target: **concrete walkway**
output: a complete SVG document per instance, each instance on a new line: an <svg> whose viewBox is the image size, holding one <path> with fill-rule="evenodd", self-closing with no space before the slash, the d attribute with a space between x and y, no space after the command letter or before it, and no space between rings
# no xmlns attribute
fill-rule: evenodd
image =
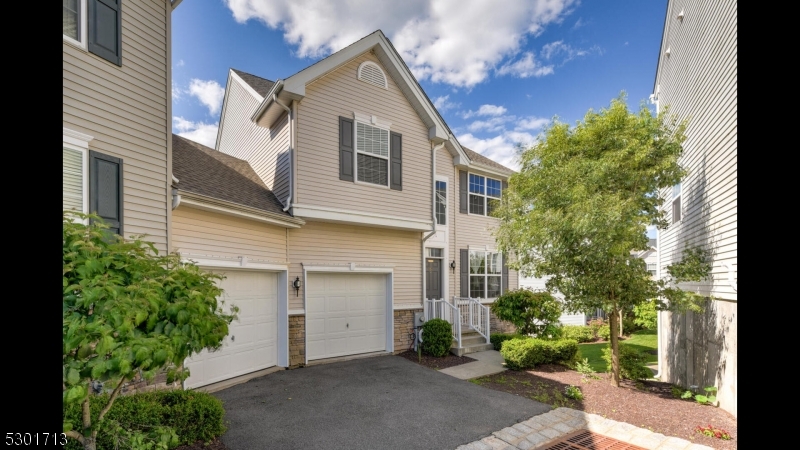
<svg viewBox="0 0 800 450"><path fill-rule="evenodd" d="M582 411L561 407L494 432L491 436L459 446L455 450L528 450L542 448L552 440L580 430L586 430L651 450L714 450L710 447L696 444L684 439L667 436L623 422L614 421L595 414L590 414Z"/></svg>
<svg viewBox="0 0 800 450"><path fill-rule="evenodd" d="M503 364L504 360L500 352L493 350L488 350L479 352L466 354L467 356L477 360L477 361L439 370L439 372L464 380L491 375L508 370Z"/></svg>

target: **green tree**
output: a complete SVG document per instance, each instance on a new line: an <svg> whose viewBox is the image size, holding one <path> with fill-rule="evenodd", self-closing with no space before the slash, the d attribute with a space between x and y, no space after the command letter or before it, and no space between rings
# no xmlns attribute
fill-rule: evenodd
<svg viewBox="0 0 800 450"><path fill-rule="evenodd" d="M498 318L512 323L517 328L517 332L525 335L534 334L538 336L546 336L553 326L558 320L562 312L562 307L560 301L547 291L534 292L524 288L505 292L490 306L491 310Z"/></svg>
<svg viewBox="0 0 800 450"><path fill-rule="evenodd" d="M620 311L627 311L649 299L655 299L659 309L683 310L687 309L700 310L700 297L679 288L677 283L704 280L710 271L707 251L698 248L685 250L683 260L668 268L669 276L661 280L652 280L643 260L633 256L631 252L648 249L647 226L652 224L663 230L668 227L659 190L676 185L688 173L679 164L686 125L668 114L667 108L655 117L643 103L637 114L628 110L624 92L607 107L595 113L592 109L573 127L555 120L546 127L538 143L521 152L521 170L510 177L508 189L496 214L502 221L495 233L500 250L515 254L515 260L508 264L517 270L540 277L548 275L547 290L564 294L566 309L584 311L600 308L609 313L611 332L613 383L619 386L619 354L618 337Z"/></svg>
<svg viewBox="0 0 800 450"><path fill-rule="evenodd" d="M135 236L127 241L117 235L110 235L105 224L98 217L64 212L63 224L63 404L78 403L82 405L82 420L78 425L64 420L64 430L67 436L78 441L88 450L95 450L98 431L124 433L117 424L109 423L106 416L125 383L138 374L150 381L160 370L167 370L167 382L185 379L190 373L183 366L184 359L204 349L219 349L238 308L232 306L230 315L223 312L217 297L223 292L215 283L223 277L199 270L195 265L182 262L176 254L159 255L153 244L142 240L143 236ZM98 382L113 388L107 402L94 418L90 408L90 397L97 394ZM156 429L155 444L163 449L174 434L169 428ZM125 435L127 442L145 447L144 439L153 437L129 432Z"/></svg>

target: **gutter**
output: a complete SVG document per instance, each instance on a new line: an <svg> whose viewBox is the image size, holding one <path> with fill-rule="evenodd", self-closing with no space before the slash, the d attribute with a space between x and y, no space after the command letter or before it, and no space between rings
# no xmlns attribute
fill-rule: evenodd
<svg viewBox="0 0 800 450"><path fill-rule="evenodd" d="M422 288L423 304L426 296L425 292L426 290L425 264L426 258L424 247L425 242L434 235L436 234L436 217L435 213L436 197L435 177L436 171L436 151L444 147L444 142L435 146L432 145L432 165L431 178L432 182L431 187L431 200L432 198L431 207L432 229L425 237L424 235L421 241L422 265Z"/></svg>
<svg viewBox="0 0 800 450"><path fill-rule="evenodd" d="M250 219L274 224L288 228L300 228L300 226L305 224L305 221L299 218L277 213L271 212L256 208L191 192L183 190L182 194L183 200L181 203L187 206Z"/></svg>
<svg viewBox="0 0 800 450"><path fill-rule="evenodd" d="M283 212L286 212L291 207L291 203L293 192L293 184L292 175L293 167L292 163L293 157L293 150L292 146L293 142L293 118L292 110L287 106L279 101L276 94L272 93L272 101L287 111L288 117L289 136L288 153L289 163L288 176L289 192L284 204Z"/></svg>
<svg viewBox="0 0 800 450"><path fill-rule="evenodd" d="M270 91L265 95L264 99L259 106L255 112L251 117L252 122L257 122L269 106L269 105L273 100L273 98L279 91L283 86L283 80L277 80Z"/></svg>

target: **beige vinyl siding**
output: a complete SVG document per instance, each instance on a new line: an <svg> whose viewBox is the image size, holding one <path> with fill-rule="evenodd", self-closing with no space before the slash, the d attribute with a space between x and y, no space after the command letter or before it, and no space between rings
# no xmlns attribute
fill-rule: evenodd
<svg viewBox="0 0 800 450"><path fill-rule="evenodd" d="M94 136L88 148L123 160L123 223L125 236L145 233L161 252L167 250L167 154L168 134L171 129L167 115L168 97L167 63L167 3L162 0L149 0L138 2L126 2L122 9L122 66L116 66L88 52L67 43L63 43L63 127Z"/></svg>
<svg viewBox="0 0 800 450"><path fill-rule="evenodd" d="M451 274L452 278L451 284L453 295L460 296L460 249L465 249L471 246L486 246L490 249L496 249L496 242L492 232L499 224L499 220L493 217L476 215L459 212L459 192L460 188L459 169L452 166L453 171L451 175L453 189L451 197L453 201L450 215L453 219L451 228L452 232L451 237L452 248L451 253L456 261L457 267L454 275ZM519 277L515 270L509 269L509 290L517 289L519 285ZM471 170L467 172L502 180L500 177L477 170Z"/></svg>
<svg viewBox="0 0 800 450"><path fill-rule="evenodd" d="M373 54L365 53L332 72L306 86L306 96L298 105L297 141L298 177L296 202L305 205L321 206L421 220L430 220L431 178L431 152L427 129L387 71L388 90L357 80L357 68L362 61L371 61L383 67ZM382 187L339 180L339 116L354 118L354 112L376 116L379 121L391 122L391 131L402 133L403 191L398 191Z"/></svg>
<svg viewBox="0 0 800 450"><path fill-rule="evenodd" d="M303 263L332 264L380 265L393 267L394 289L394 305L416 305L422 307L421 233L417 232L321 222L308 222L299 229L289 229L289 256L290 264L289 279L293 280L298 276L303 279ZM289 295L289 310L303 309L304 287L299 290L299 296Z"/></svg>
<svg viewBox="0 0 800 450"><path fill-rule="evenodd" d="M264 261L279 263L286 263L286 228L242 218L182 206L172 211L172 232L173 248L183 256L206 257L234 257L245 256L253 262Z"/></svg>
<svg viewBox="0 0 800 450"><path fill-rule="evenodd" d="M288 113L277 120L275 125L269 129L256 125L250 118L261 102L231 75L224 112L224 121L220 130L219 146L218 150L238 158L248 161L258 175L281 202L285 202L288 195L289 161L289 138Z"/></svg>
<svg viewBox="0 0 800 450"><path fill-rule="evenodd" d="M458 192L456 188L458 175L457 171L454 171L453 158L449 151L444 148L440 148L435 155L436 159L436 174L448 177L447 196L446 222L448 239L448 248L449 260L443 262L450 297L460 294L456 290L459 275L457 270L455 274L449 267L449 262L455 260L459 265L459 254L455 246L454 232L456 219L455 215L458 214Z"/></svg>
<svg viewBox="0 0 800 450"><path fill-rule="evenodd" d="M659 232L660 262L663 273L666 266L679 259L685 245L703 245L713 251L713 280L699 285L702 292L727 300L737 300L737 295L728 282L728 271L724 263L737 263L737 67L736 63L737 41L736 2L726 2L722 5L715 2L694 0L672 2L668 16L657 82L660 86L659 109L670 104L670 110L681 118L689 118L682 163L691 172L682 183L682 221ZM668 221L672 221L671 188L661 193L666 199ZM682 8L686 13L682 22L674 18ZM670 57L663 57L663 51L670 47Z"/></svg>

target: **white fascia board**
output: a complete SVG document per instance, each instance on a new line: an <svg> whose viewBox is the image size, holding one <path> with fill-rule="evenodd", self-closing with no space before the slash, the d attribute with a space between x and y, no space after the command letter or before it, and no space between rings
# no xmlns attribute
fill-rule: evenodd
<svg viewBox="0 0 800 450"><path fill-rule="evenodd" d="M303 263L302 264L304 272L325 272L358 273L393 273L394 268L391 266L371 266L359 265L355 263L343 264L325 264Z"/></svg>
<svg viewBox="0 0 800 450"><path fill-rule="evenodd" d="M247 258L231 259L199 258L189 255L181 257L182 262L189 263L193 263L200 267L217 268L234 268L250 270L281 271L288 271L288 265L275 263L261 263L249 262Z"/></svg>
<svg viewBox="0 0 800 450"><path fill-rule="evenodd" d="M93 136L83 133L65 127L61 127L63 128L63 142L76 146L81 148L88 149L88 143L93 140Z"/></svg>
<svg viewBox="0 0 800 450"><path fill-rule="evenodd" d="M270 90L264 98L251 117L251 120L257 124L264 112L268 109L272 102L272 98L284 84L284 80L277 80Z"/></svg>
<svg viewBox="0 0 800 450"><path fill-rule="evenodd" d="M321 221L383 227L415 231L430 231L431 227L431 221L413 219L341 209L316 206L312 205L292 204L292 211L294 216L306 219L315 219Z"/></svg>
<svg viewBox="0 0 800 450"><path fill-rule="evenodd" d="M179 207L183 206L248 219L280 226L288 228L300 228L305 222L300 219L292 217L284 217L246 206L207 197L189 192L179 190L178 191L181 195L181 201Z"/></svg>

